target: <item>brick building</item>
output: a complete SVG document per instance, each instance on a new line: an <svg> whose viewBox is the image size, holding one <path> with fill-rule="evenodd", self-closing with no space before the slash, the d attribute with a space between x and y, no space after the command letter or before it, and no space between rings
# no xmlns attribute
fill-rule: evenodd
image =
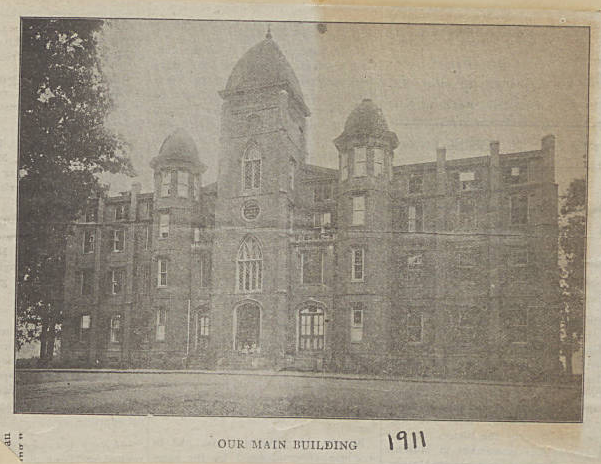
<svg viewBox="0 0 601 464"><path fill-rule="evenodd" d="M135 183L130 192L93 199L88 212L76 226L68 246L62 349L63 361L69 365L152 367L285 368L496 378L514 375L538 375L556 370L558 363L557 187L554 178L554 136L544 136L540 150L502 154L496 141L486 156L447 160L444 148L437 149L435 162L392 166L398 141L379 108L370 100L362 100L349 116L340 136L333 140L339 154L339 170L308 164L305 138L308 110L295 73L269 34L238 61L222 93L221 148L217 183L202 185L204 168L193 140L180 129L168 137L151 163L154 173L154 192L143 194Z"/></svg>

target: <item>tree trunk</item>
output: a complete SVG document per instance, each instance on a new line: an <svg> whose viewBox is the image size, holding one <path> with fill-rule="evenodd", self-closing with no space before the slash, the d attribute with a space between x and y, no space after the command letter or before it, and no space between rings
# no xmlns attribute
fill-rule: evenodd
<svg viewBox="0 0 601 464"><path fill-rule="evenodd" d="M48 322L47 318L43 317L41 322L40 345L40 351L38 363L39 367L44 367L46 362L47 344L47 336Z"/></svg>

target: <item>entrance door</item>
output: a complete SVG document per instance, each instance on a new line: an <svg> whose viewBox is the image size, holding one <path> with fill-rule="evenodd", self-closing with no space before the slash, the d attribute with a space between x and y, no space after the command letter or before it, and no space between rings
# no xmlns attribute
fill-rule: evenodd
<svg viewBox="0 0 601 464"><path fill-rule="evenodd" d="M319 306L310 306L300 311L299 324L299 351L322 351L324 348L324 312Z"/></svg>
<svg viewBox="0 0 601 464"><path fill-rule="evenodd" d="M255 353L260 352L260 309L258 305L254 303L247 303L237 308L236 313L236 350L244 352Z"/></svg>

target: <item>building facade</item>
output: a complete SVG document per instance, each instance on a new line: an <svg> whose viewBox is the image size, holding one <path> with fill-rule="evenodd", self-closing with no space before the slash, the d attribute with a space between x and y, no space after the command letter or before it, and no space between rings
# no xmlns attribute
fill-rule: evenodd
<svg viewBox="0 0 601 464"><path fill-rule="evenodd" d="M305 135L308 110L296 75L270 34L240 58L222 92L221 145L217 183L202 185L203 166L192 138L180 129L166 139L151 164L154 171L154 192L141 194L139 184L123 194L92 199L87 213L75 227L68 245L62 349L64 364L92 366L303 369L477 378L534 377L552 374L558 367L557 187L554 177L554 136L543 137L540 150L500 154L499 142L492 142L487 156L447 160L445 149L437 149L435 162L394 166L393 156L399 142L375 102L365 99L354 108L334 143L340 157L338 170L308 164Z"/></svg>

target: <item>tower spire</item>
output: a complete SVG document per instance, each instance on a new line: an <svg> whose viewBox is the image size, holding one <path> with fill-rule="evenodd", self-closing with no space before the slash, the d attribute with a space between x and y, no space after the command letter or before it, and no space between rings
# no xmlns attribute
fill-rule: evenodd
<svg viewBox="0 0 601 464"><path fill-rule="evenodd" d="M266 39L272 39L272 37L270 25L268 25L268 27L266 35Z"/></svg>

